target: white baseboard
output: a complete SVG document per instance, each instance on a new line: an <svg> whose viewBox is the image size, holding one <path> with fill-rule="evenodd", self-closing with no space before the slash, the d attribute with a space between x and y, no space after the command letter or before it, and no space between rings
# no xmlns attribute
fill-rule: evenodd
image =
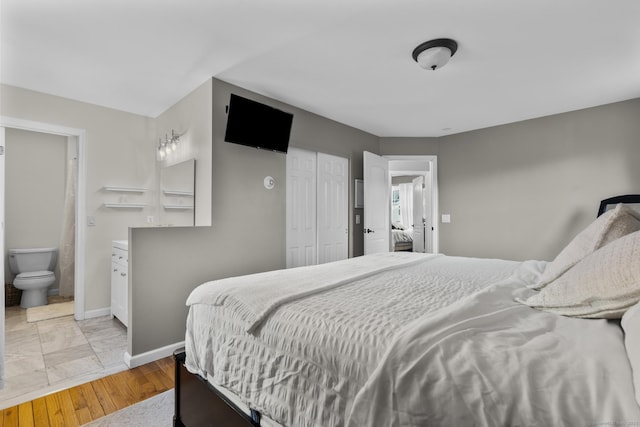
<svg viewBox="0 0 640 427"><path fill-rule="evenodd" d="M107 316L111 314L111 308L109 307L105 307L107 308L103 308L94 310L85 311L84 315L84 319L96 318L97 317Z"/></svg>
<svg viewBox="0 0 640 427"><path fill-rule="evenodd" d="M125 352L124 357L124 361L126 365L130 368L134 368L154 361L172 355L174 351L185 346L185 342L182 341L177 343L172 344L156 349L138 355L132 356L129 352Z"/></svg>

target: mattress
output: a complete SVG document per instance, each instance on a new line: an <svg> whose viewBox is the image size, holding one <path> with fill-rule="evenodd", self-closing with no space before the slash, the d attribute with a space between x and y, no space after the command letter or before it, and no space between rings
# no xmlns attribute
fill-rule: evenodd
<svg viewBox="0 0 640 427"><path fill-rule="evenodd" d="M562 318L515 303L513 298L532 292L525 287L536 281L545 263L451 257L440 255L391 253L313 267L260 274L234 279L232 288L226 281L209 282L190 295L186 339L186 368L236 395L245 404L284 426L467 425L558 425L567 420L579 420L584 423L640 420L640 409L634 401L630 367L625 352L619 325L605 321ZM310 274L325 280L312 282L313 292L303 292L295 285ZM263 284L268 284L271 295L260 295L255 310L246 304ZM330 271L352 271L357 271L346 281L331 276ZM248 297L236 291L243 288Z"/></svg>

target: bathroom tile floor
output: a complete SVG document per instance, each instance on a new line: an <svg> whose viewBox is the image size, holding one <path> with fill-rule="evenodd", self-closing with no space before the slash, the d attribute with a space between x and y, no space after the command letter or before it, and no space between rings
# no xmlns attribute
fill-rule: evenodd
<svg viewBox="0 0 640 427"><path fill-rule="evenodd" d="M107 316L80 321L74 320L73 316L68 316L28 323L25 309L15 306L5 308L5 379L4 388L0 390L0 409L11 406L66 388L127 369L124 359L127 343L126 328L117 320Z"/></svg>

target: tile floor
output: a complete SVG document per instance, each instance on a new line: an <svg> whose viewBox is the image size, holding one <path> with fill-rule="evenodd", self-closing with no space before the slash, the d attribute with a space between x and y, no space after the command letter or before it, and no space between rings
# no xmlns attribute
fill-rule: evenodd
<svg viewBox="0 0 640 427"><path fill-rule="evenodd" d="M63 389L127 369L123 359L127 344L126 328L118 321L107 316L80 321L75 321L72 315L28 324L25 309L15 306L5 308L5 381L4 388L0 390L0 409L12 406Z"/></svg>

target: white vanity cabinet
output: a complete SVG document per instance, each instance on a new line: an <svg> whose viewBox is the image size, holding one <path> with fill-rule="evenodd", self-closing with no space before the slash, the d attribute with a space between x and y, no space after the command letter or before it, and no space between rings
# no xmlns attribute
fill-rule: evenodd
<svg viewBox="0 0 640 427"><path fill-rule="evenodd" d="M128 326L128 241L113 241L112 243L111 276L111 315L118 318L125 326Z"/></svg>

